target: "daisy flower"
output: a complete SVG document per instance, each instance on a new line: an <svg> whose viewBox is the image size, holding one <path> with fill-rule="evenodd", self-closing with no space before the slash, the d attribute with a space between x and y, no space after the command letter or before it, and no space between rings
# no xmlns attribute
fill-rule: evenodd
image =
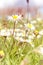
<svg viewBox="0 0 43 65"><path fill-rule="evenodd" d="M35 30L35 26L33 26L33 25L28 23L27 26L29 28L32 30Z"/></svg>
<svg viewBox="0 0 43 65"><path fill-rule="evenodd" d="M12 17L14 20L15 21L21 19L21 14L20 16L16 15L12 15Z"/></svg>
<svg viewBox="0 0 43 65"><path fill-rule="evenodd" d="M36 24L38 22L35 20L31 21L30 20L31 24Z"/></svg>
<svg viewBox="0 0 43 65"><path fill-rule="evenodd" d="M37 18L37 21L41 22L42 19L41 18Z"/></svg>
<svg viewBox="0 0 43 65"><path fill-rule="evenodd" d="M28 43L29 43L33 40L29 39L24 40Z"/></svg>
<svg viewBox="0 0 43 65"><path fill-rule="evenodd" d="M22 37L18 40L21 42L25 42L25 41Z"/></svg>
<svg viewBox="0 0 43 65"><path fill-rule="evenodd" d="M19 41L19 37L13 37L18 41Z"/></svg>
<svg viewBox="0 0 43 65"><path fill-rule="evenodd" d="M0 35L3 36L10 36L11 34L9 30L4 30L6 29L2 30L1 29Z"/></svg>
<svg viewBox="0 0 43 65"><path fill-rule="evenodd" d="M29 35L28 38L30 39L34 39L35 36L31 35Z"/></svg>
<svg viewBox="0 0 43 65"><path fill-rule="evenodd" d="M13 15L12 18L16 20L17 18L18 20L18 15Z"/></svg>
<svg viewBox="0 0 43 65"><path fill-rule="evenodd" d="M16 21L16 24L18 21L16 20L20 20L21 19L21 15L17 16L19 15L11 15L13 16L8 16L7 19L11 21Z"/></svg>
<svg viewBox="0 0 43 65"><path fill-rule="evenodd" d="M16 29L13 31L17 32L22 31L20 29Z"/></svg>
<svg viewBox="0 0 43 65"><path fill-rule="evenodd" d="M0 35L3 36L5 36L6 32L6 30L4 29L0 31Z"/></svg>
<svg viewBox="0 0 43 65"><path fill-rule="evenodd" d="M20 37L21 35L22 37L22 33L16 33L16 36Z"/></svg>
<svg viewBox="0 0 43 65"><path fill-rule="evenodd" d="M33 51L40 54L43 55L43 47L40 47L35 50Z"/></svg>

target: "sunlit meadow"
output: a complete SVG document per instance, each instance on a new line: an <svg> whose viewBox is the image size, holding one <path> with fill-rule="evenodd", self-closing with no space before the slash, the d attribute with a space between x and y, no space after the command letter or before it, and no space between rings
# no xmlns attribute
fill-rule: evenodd
<svg viewBox="0 0 43 65"><path fill-rule="evenodd" d="M0 0L0 10L1 8L0 13L0 65L43 65L43 17L42 10L43 12L42 8L43 10L43 1L41 0L29 0L31 1L27 0L23 1L25 0L18 1L20 0L8 0L10 1L6 0ZM16 5L19 6L23 5L21 6L24 7L23 10L20 6L20 8L17 7L17 12L16 9ZM39 9L41 9L41 14L39 10ZM42 6L42 7L40 6L41 4ZM26 5L26 9L25 7Z"/></svg>
<svg viewBox="0 0 43 65"><path fill-rule="evenodd" d="M16 15L11 15L13 16L5 17L1 17L0 20L0 65L43 65L43 21L41 18L31 19L33 20L28 20L25 18L21 17L21 14L20 16Z"/></svg>

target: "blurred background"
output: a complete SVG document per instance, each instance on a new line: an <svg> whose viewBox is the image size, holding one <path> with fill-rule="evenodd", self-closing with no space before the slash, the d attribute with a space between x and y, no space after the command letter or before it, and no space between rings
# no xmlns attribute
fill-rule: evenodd
<svg viewBox="0 0 43 65"><path fill-rule="evenodd" d="M28 7L27 4L27 0L0 0L0 16L5 15L12 15L17 14L25 16L27 13L27 6L28 8L28 12L29 16L34 17L38 16L43 17L43 0L29 0Z"/></svg>

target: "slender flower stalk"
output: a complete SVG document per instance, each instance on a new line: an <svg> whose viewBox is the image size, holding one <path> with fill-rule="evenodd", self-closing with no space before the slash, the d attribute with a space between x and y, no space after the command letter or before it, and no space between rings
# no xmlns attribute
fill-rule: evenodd
<svg viewBox="0 0 43 65"><path fill-rule="evenodd" d="M27 4L27 15L29 13L28 10L29 4L29 0L26 0ZM27 17L27 23L28 21L28 15Z"/></svg>

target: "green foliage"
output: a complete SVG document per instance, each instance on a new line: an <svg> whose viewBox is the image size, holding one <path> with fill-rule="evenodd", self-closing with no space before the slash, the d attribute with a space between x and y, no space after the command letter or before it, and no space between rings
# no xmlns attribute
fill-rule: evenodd
<svg viewBox="0 0 43 65"><path fill-rule="evenodd" d="M42 37L38 39L35 37L32 42L32 45L33 43L35 47L33 48L30 44L25 42L23 43L22 43L19 41L15 40L13 36L10 36L6 38L6 41L4 37L0 36L0 50L3 50L5 54L4 58L0 61L0 65L21 65L21 63L26 57L28 60L28 61L27 65L39 65L43 65L43 62L41 60L43 60L43 55L39 54L40 53L35 53L34 50L38 48L38 46L39 48L41 44L43 47L43 35ZM43 22L39 22L41 23L37 22L37 24L35 24L37 30L40 31L42 28L43 30L43 25L42 27ZM13 28L14 24L12 21L8 21L8 28ZM4 22L1 20L0 19L0 23L2 27L0 28L3 29L2 23ZM24 22L27 20L23 19ZM19 27L18 25L20 25L20 23L16 26ZM23 23L22 23L23 25L25 24ZM38 28L37 26L38 24ZM40 63L42 62L42 64Z"/></svg>

